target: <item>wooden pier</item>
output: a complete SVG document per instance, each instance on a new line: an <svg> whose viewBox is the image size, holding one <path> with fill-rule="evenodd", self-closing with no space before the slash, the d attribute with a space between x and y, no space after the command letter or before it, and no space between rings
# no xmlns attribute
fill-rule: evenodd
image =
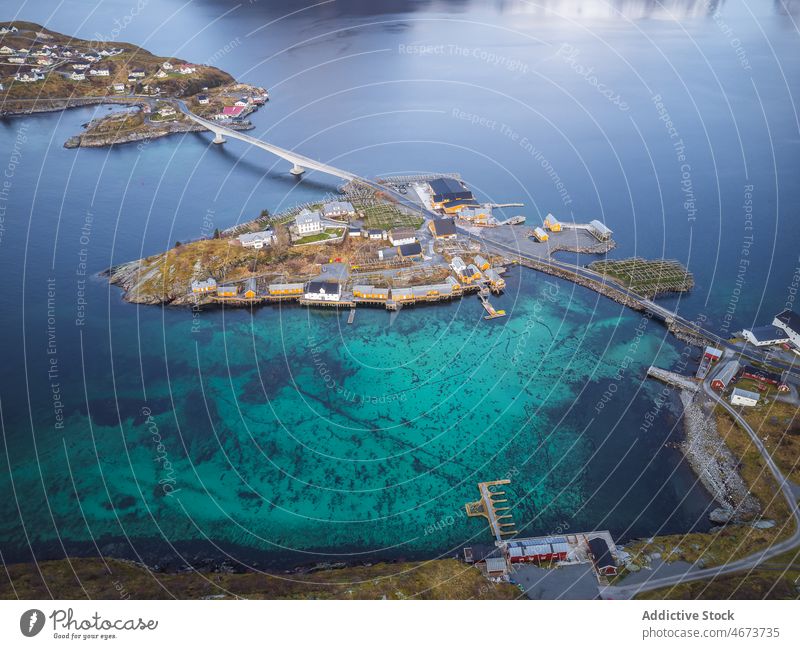
<svg viewBox="0 0 800 649"><path fill-rule="evenodd" d="M653 366L649 366L647 373L649 377L655 378L663 382L687 391L696 392L700 389L700 385L689 377Z"/></svg>
<svg viewBox="0 0 800 649"><path fill-rule="evenodd" d="M353 324L355 317L356 313L356 309L354 305L351 309L348 317L347 324Z"/></svg>
<svg viewBox="0 0 800 649"><path fill-rule="evenodd" d="M499 497L505 495L505 491L492 491L492 487L510 484L510 480L505 479L478 483L478 488L481 494L481 500L465 503L466 514L471 517L482 516L488 520L493 533L498 542L503 540L503 537L517 534L512 514L497 514L511 509L503 503L507 503L507 499Z"/></svg>

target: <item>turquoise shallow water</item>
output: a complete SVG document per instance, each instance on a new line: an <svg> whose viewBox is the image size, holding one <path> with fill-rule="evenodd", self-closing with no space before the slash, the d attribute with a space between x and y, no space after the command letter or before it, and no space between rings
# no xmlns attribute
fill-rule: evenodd
<svg viewBox="0 0 800 649"><path fill-rule="evenodd" d="M104 552L154 559L165 556L165 539L184 551L296 563L335 558L349 560L449 553L469 541L491 539L484 523L463 516L463 503L476 498L478 481L510 477L513 513L519 527L529 534L601 526L628 538L666 525L665 532L705 526L704 511L710 502L676 452L662 446L678 432L665 425L642 434L626 421L640 421L658 387L640 382L649 363L673 364L678 353L657 324L631 348L639 317L574 286L523 270L512 270L507 294L494 300L511 314L504 320L485 322L480 304L474 297L442 306L411 308L394 315L379 309L359 309L354 325L346 325L346 314L292 307L199 313L171 310L163 326L144 328L142 373L119 374L114 386L94 380L89 387L88 413L71 415L66 432L38 436L39 456L15 457L14 482L18 491L33 495L45 487L49 508L33 496L21 505L35 544L55 549L54 527L66 547L85 551L92 537ZM598 392L612 384L632 390L594 418ZM27 544L12 516L4 516L0 531L12 551ZM616 378L626 356L625 381ZM121 426L114 425L118 406Z"/></svg>
<svg viewBox="0 0 800 649"><path fill-rule="evenodd" d="M96 272L198 236L208 222L219 228L336 191L330 179L312 173L297 183L284 163L236 142L214 147L203 133L104 150L64 150L61 144L106 107L0 121L0 172L10 185L0 198L0 324L4 369L0 377L0 552L4 561L105 553L162 563L199 555L290 565L337 558L438 556L474 539L490 540L483 524L460 515L478 481L511 476L515 521L524 534L606 527L619 539L705 528L709 499L672 445L683 434L671 397L657 408L660 385L643 378L649 364L676 367L683 349L658 326L581 288L512 270L506 295L493 301L511 317L487 323L476 299L390 314L361 308L353 326L336 314L295 308L203 313L128 305ZM800 152L796 80L800 62L794 16L768 3L724 2L720 14L747 52L747 67L703 3L672 2L663 11L648 3L551 2L543 12L524 2L365 3L342 0L297 13L297 2L151 2L121 36L161 54L215 63L243 80L271 89L272 102L253 116L256 136L364 175L458 170L484 201L524 201L520 212L536 223L550 210L564 220L602 218L615 231L616 255L679 258L695 274L695 291L663 302L723 334L768 321L796 295ZM75 0L44 0L8 11L85 38L110 31L114 19L130 12L129 2L107 0L90 13ZM580 64L626 100L626 112L607 100L575 65ZM686 148L682 161L653 100L660 96ZM752 235L747 272L739 277L745 237ZM752 194L753 219L744 210L745 192Z"/></svg>

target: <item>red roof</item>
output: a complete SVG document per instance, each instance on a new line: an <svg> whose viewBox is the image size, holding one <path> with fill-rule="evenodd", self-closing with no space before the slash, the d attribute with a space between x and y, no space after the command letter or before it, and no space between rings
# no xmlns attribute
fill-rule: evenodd
<svg viewBox="0 0 800 649"><path fill-rule="evenodd" d="M223 108L223 115L235 117L239 115L242 111L244 107L238 106L227 106Z"/></svg>

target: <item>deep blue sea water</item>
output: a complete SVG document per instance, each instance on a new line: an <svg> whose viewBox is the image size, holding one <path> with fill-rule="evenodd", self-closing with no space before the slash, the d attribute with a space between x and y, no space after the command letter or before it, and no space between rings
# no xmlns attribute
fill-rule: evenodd
<svg viewBox="0 0 800 649"><path fill-rule="evenodd" d="M476 498L475 482L511 475L515 521L526 534L608 527L619 539L704 528L711 500L671 444L683 435L672 398L654 411L661 386L643 379L648 364L678 365L685 349L659 326L581 288L526 271L512 271L506 295L496 301L511 317L487 324L477 300L389 313L360 309L353 326L337 315L294 308L202 312L126 304L97 272L197 236L209 221L220 228L336 190L334 180L314 173L296 183L284 162L235 142L216 148L203 133L102 150L66 150L61 144L104 107L0 120L5 211L0 234L0 320L5 368L0 377L3 441L0 480L0 547L5 561L99 553L158 560L177 552L292 564L339 558L437 556L489 535L479 522L462 517L463 503ZM87 11L84 4L46 2L4 7L6 18L27 19L89 39L124 25L118 37L162 54L216 64L244 81L269 87L273 100L253 117L258 136L363 175L457 170L487 201L523 201L530 221L552 212L566 220L602 219L615 231L616 256L665 256L686 262L697 280L691 295L664 300L689 318L703 314L723 334L766 320L792 300L798 265L800 138L796 109L800 52L794 14L773 3L722 2L717 15L703 3L449 2L330 3L300 11L297 3L160 2L132 16L130 3L118 0Z"/></svg>

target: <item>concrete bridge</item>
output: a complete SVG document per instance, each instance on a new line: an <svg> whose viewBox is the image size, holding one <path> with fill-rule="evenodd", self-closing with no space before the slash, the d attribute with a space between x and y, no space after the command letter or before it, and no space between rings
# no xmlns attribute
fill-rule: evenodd
<svg viewBox="0 0 800 649"><path fill-rule="evenodd" d="M237 139L267 151L294 164L290 172L296 176L300 176L308 169L314 170L335 176L348 181L359 181L371 185L369 181L349 172L315 160L294 152L263 141L239 131L234 130L216 122L199 117L190 110L182 100L175 100L181 112L191 120L205 127L215 135L213 142L217 144L224 144L226 137Z"/></svg>

